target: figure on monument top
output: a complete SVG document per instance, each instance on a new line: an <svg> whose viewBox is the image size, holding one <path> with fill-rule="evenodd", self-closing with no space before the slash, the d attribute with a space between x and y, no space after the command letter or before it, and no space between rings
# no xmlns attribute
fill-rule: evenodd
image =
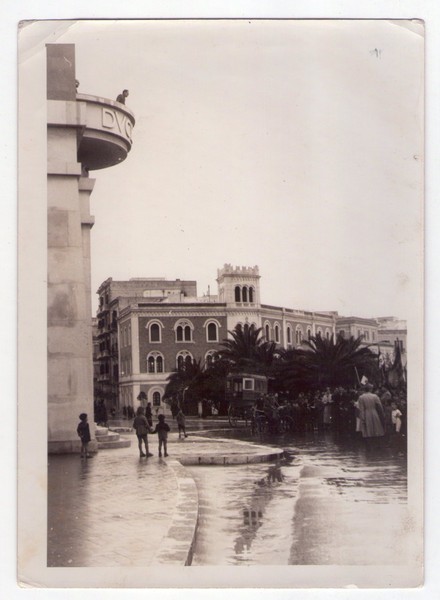
<svg viewBox="0 0 440 600"><path fill-rule="evenodd" d="M121 94L118 95L116 99L116 101L122 104L125 104L125 100L127 96L128 98L129 92L127 89L124 89Z"/></svg>

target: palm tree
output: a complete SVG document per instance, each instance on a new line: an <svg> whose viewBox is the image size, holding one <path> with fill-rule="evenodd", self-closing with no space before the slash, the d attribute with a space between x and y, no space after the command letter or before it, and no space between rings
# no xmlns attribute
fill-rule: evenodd
<svg viewBox="0 0 440 600"><path fill-rule="evenodd" d="M355 338L344 338L339 335L335 341L333 336L327 338L317 335L303 342L303 347L286 352L277 374L284 380L284 385L287 389L298 390L316 387L319 388L327 386L351 386L359 383L359 379L364 375L372 380L378 379L378 368L376 355L367 347L361 347L363 337Z"/></svg>
<svg viewBox="0 0 440 600"><path fill-rule="evenodd" d="M227 371L226 366L219 361L215 361L208 365L203 364L201 360L187 360L180 367L175 369L168 377L168 381L163 398L171 403L176 402L182 405L184 412L197 412L197 402L204 399L213 404L218 406L219 401L224 398L225 386Z"/></svg>
<svg viewBox="0 0 440 600"><path fill-rule="evenodd" d="M268 375L272 372L274 365L278 359L282 351L274 342L265 341L262 335L262 329L254 326L245 325L244 327L236 326L234 330L228 332L232 337L221 342L223 347L218 354L222 362L228 365L230 370L239 371L246 371Z"/></svg>
<svg viewBox="0 0 440 600"><path fill-rule="evenodd" d="M176 399L182 403L190 399L196 401L202 398L205 375L201 360L189 360L184 362L181 366L177 368L168 376L166 390L165 388L164 399Z"/></svg>

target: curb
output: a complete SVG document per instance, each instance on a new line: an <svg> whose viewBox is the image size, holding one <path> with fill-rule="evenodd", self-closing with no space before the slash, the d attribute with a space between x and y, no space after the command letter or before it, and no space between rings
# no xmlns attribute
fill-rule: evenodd
<svg viewBox="0 0 440 600"><path fill-rule="evenodd" d="M280 449L270 453L250 454L230 454L210 456L204 455L190 455L181 457L180 460L181 464L187 466L210 465L219 465L223 466L232 465L241 465L275 461L284 458L284 451Z"/></svg>
<svg viewBox="0 0 440 600"><path fill-rule="evenodd" d="M198 520L199 504L198 492L195 481L188 473L184 466L178 460L170 460L166 463L173 471L177 481L177 498L176 505L169 529L162 541L151 563L153 565L172 565L187 566L191 565L193 554Z"/></svg>

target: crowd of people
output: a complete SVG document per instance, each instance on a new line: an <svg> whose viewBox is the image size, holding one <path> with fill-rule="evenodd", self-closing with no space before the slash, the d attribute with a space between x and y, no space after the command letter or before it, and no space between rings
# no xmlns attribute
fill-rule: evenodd
<svg viewBox="0 0 440 600"><path fill-rule="evenodd" d="M375 438L384 438L391 439L397 436L402 437L406 436L406 394L402 391L391 391L384 387L374 389L371 384L367 383L359 389L337 387L298 393L295 399L280 397L268 394L255 404L254 410L255 418L265 419L273 432L282 429L299 433L332 431L340 435L347 434L363 436L368 442Z"/></svg>

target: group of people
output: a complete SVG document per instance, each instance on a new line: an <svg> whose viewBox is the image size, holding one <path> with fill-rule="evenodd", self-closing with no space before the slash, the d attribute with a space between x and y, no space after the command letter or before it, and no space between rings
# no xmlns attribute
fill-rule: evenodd
<svg viewBox="0 0 440 600"><path fill-rule="evenodd" d="M164 456L168 457L167 446L167 441L170 428L166 422L164 414L158 414L158 422L153 430L152 425L151 404L148 403L145 412L142 406L138 406L132 426L136 433L140 455L140 457L150 457L154 455L149 452L148 439L148 434L158 434L158 440L159 444L158 453L159 457L162 457L162 450ZM185 416L180 408L176 416L178 428L179 439L183 439L187 437L185 420ZM142 451L145 446L145 453ZM149 408L149 413L145 414Z"/></svg>
<svg viewBox="0 0 440 600"><path fill-rule="evenodd" d="M359 434L368 441L374 438L385 438L389 440L406 435L406 397L403 392L391 392L383 386L373 390L373 386L367 382L360 390L338 387L299 393L295 399L281 399L274 395L267 395L256 404L255 409L257 414L263 415L269 424L269 428L275 431L279 430L279 424L283 424L285 430L296 432L333 431L337 434Z"/></svg>

